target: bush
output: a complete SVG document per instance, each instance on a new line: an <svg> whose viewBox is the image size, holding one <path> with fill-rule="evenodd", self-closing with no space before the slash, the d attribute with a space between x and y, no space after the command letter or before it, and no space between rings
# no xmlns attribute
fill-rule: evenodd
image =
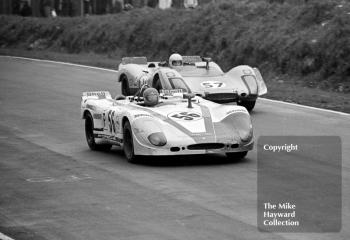
<svg viewBox="0 0 350 240"><path fill-rule="evenodd" d="M145 55L153 60L166 59L173 52L178 52L182 54L210 56L226 70L238 64L247 64L259 67L263 73L269 71L279 74L287 74L305 77L319 77L319 83L326 87L325 80L335 84L349 82L350 66L350 22L349 18L350 6L348 2L338 0L322 1L310 1L306 4L291 4L286 1L276 2L249 0L242 1L219 1L215 4L209 3L194 10L176 9L161 10L148 7L111 15L68 18L46 19L16 17L12 16L0 16L0 46L29 46L39 40L45 42L44 48L56 51L63 51L71 53L90 52L102 53L121 56L136 56Z"/></svg>

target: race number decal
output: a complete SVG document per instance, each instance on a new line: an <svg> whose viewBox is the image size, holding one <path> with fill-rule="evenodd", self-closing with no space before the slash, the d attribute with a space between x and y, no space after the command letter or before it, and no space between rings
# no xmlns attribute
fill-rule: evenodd
<svg viewBox="0 0 350 240"><path fill-rule="evenodd" d="M200 113L196 112L189 112L177 111L179 112L174 112L169 114L168 117L176 121L182 121L180 120L187 121L194 121L202 119L202 117Z"/></svg>
<svg viewBox="0 0 350 240"><path fill-rule="evenodd" d="M119 128L120 126L120 122L119 115L118 117L116 111L109 110L108 112L104 113L102 119L103 117L104 125L104 126L108 126L108 129L111 134L115 134Z"/></svg>
<svg viewBox="0 0 350 240"><path fill-rule="evenodd" d="M114 116L114 111L111 111L111 109L108 113L109 130L111 133L115 132Z"/></svg>
<svg viewBox="0 0 350 240"><path fill-rule="evenodd" d="M141 86L139 87L143 86L143 85L148 83L148 77L145 75L141 76L135 83L137 85L138 83L138 86Z"/></svg>
<svg viewBox="0 0 350 240"><path fill-rule="evenodd" d="M218 81L204 81L206 82L202 82L201 85L202 87L207 88L221 88L226 86L225 83Z"/></svg>

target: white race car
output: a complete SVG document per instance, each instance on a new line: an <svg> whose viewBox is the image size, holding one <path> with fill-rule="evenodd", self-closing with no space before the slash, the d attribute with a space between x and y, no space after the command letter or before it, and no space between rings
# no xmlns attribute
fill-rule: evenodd
<svg viewBox="0 0 350 240"><path fill-rule="evenodd" d="M146 57L125 57L119 65L117 78L122 86L122 94L127 95L133 95L144 83L157 89L168 89L172 87L171 85L180 82L186 86L187 90L208 100L220 103L237 102L237 104L246 107L249 112L254 108L257 98L262 95L267 93L267 88L259 70L246 65L237 66L225 73L218 65L209 58L202 58L199 56L181 56L177 54L172 54L181 57L181 66L172 66L170 60L166 62L148 62Z"/></svg>
<svg viewBox="0 0 350 240"><path fill-rule="evenodd" d="M85 121L85 132L88 145L93 150L109 150L113 144L122 147L128 161L134 161L138 156L147 155L185 155L219 153L224 153L229 157L235 159L244 158L248 151L253 148L253 131L250 116L244 107L233 105L221 105L191 94L183 93L183 89L175 89L171 90L163 90L158 94L159 102L153 106L146 106L143 97L137 95L133 96L112 98L109 92L105 91L93 92L84 92L82 96L81 109L81 116Z"/></svg>

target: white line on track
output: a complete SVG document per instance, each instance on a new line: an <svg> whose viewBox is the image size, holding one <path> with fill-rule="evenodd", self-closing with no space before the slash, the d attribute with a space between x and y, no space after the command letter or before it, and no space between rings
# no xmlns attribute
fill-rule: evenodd
<svg viewBox="0 0 350 240"><path fill-rule="evenodd" d="M350 116L350 114L338 111L331 110L308 106L294 103L292 103L281 101L271 99L263 98L260 97L259 100L261 100L265 101L278 103L283 104L299 107L304 108L315 110L326 112L337 114L345 116Z"/></svg>
<svg viewBox="0 0 350 240"><path fill-rule="evenodd" d="M80 67L85 68L100 70L106 71L113 72L117 73L119 71L115 70L104 68L90 66L78 64L69 63L65 62L56 61L40 59L36 59L24 57L8 56L0 56L1 57L17 59L30 60L28 61L44 62L53 63L65 65L72 66Z"/></svg>
<svg viewBox="0 0 350 240"><path fill-rule="evenodd" d="M56 61L40 59L36 59L24 57L8 56L0 56L1 57L11 58L16 59L21 59L25 60L41 62L45 62L59 64L79 67L93 69L117 73L119 71L110 69L97 67L90 66L78 64ZM289 105L304 108L309 109L326 112L346 116L350 116L350 114L338 111L331 110L320 108L303 105L299 104L286 102L275 100L264 98L259 98L260 100L272 102Z"/></svg>
<svg viewBox="0 0 350 240"><path fill-rule="evenodd" d="M0 232L0 240L15 240L5 235Z"/></svg>

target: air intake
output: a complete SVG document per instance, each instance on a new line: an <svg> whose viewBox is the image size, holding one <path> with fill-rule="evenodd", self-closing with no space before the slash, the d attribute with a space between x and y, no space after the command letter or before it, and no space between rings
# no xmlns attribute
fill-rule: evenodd
<svg viewBox="0 0 350 240"><path fill-rule="evenodd" d="M178 147L172 147L171 146L170 151L175 152L180 151L180 148Z"/></svg>
<svg viewBox="0 0 350 240"><path fill-rule="evenodd" d="M221 143L204 143L202 144L193 144L188 146L187 148L190 150L203 150L216 149L220 149L225 147L225 145Z"/></svg>
<svg viewBox="0 0 350 240"><path fill-rule="evenodd" d="M234 101L238 99L238 95L235 93L213 93L209 94L206 94L205 98L208 100L218 103L226 103Z"/></svg>

